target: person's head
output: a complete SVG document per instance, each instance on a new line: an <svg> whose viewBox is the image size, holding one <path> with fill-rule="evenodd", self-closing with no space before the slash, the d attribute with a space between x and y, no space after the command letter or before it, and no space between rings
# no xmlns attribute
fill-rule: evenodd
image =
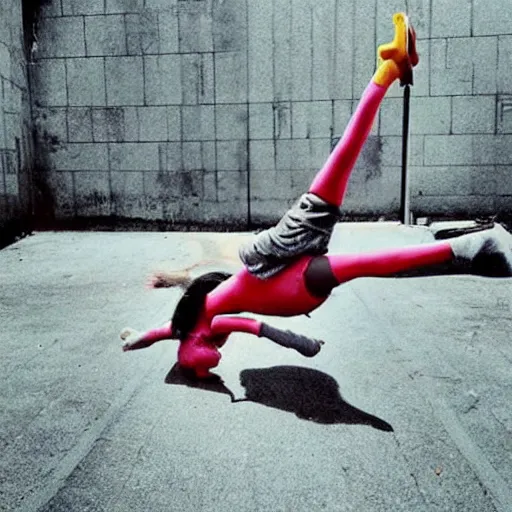
<svg viewBox="0 0 512 512"><path fill-rule="evenodd" d="M204 274L192 281L183 294L176 307L171 321L173 337L181 340L185 339L196 324L204 303L206 295L220 284L232 275L225 272L212 272Z"/></svg>

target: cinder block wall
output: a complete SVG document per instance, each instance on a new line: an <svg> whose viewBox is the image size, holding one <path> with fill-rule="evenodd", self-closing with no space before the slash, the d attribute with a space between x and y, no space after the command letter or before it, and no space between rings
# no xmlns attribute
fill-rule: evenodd
<svg viewBox="0 0 512 512"><path fill-rule="evenodd" d="M23 32L22 3L18 0L1 0L0 5L0 245L6 242L16 233L28 229L31 204L30 170L32 161L31 142L31 123Z"/></svg>
<svg viewBox="0 0 512 512"><path fill-rule="evenodd" d="M53 0L45 3L39 25L37 50L31 69L41 175L49 187L52 208L58 218L111 215L178 222L224 223L269 222L276 220L307 186L339 137L374 69L376 46L392 37L391 13L405 9L405 2L390 0L87 0ZM408 9L418 31L420 60L412 93L410 154L411 204L414 214L487 214L512 210L512 15L507 0L408 0ZM344 211L356 215L396 214L399 206L401 153L402 91L398 86L390 91L348 187Z"/></svg>

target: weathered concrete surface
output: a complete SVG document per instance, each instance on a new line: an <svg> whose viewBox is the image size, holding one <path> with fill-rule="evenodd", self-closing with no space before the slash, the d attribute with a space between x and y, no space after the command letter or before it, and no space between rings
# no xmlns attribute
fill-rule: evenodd
<svg viewBox="0 0 512 512"><path fill-rule="evenodd" d="M226 385L201 389L185 385L173 369L176 346L166 341L144 351L122 354L118 333L126 325L144 329L167 320L180 294L175 290L147 290L142 286L149 271L164 265L176 268L229 252L244 235L160 233L62 233L39 233L0 251L0 384L2 391L0 399L0 509L27 511L222 511L424 511L505 512L512 508L512 385L510 331L512 323L512 281L461 276L414 279L360 279L342 286L311 318L270 319L271 324L322 338L327 342L316 358L307 360L266 340L243 335L231 336L218 371ZM429 230L382 223L341 225L332 240L332 251L350 251L431 241Z"/></svg>

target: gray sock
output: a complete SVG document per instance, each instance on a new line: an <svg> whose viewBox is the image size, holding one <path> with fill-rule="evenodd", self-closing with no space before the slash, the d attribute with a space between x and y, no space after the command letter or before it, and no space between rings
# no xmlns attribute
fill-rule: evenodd
<svg viewBox="0 0 512 512"><path fill-rule="evenodd" d="M497 224L491 229L475 233L465 235L449 240L451 247L456 259L455 263L467 267L469 272L473 274L494 277L508 277L512 276L512 235L505 230L501 225Z"/></svg>
<svg viewBox="0 0 512 512"><path fill-rule="evenodd" d="M319 340L309 338L305 336L294 333L288 330L284 331L279 329L262 322L259 336L267 338L284 347L294 349L306 357L313 357L319 352L324 342Z"/></svg>

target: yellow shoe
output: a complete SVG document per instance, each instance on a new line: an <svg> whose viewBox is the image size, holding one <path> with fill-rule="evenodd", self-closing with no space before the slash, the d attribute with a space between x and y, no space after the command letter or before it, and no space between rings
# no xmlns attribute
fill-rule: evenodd
<svg viewBox="0 0 512 512"><path fill-rule="evenodd" d="M413 67L417 65L420 60L416 51L416 34L405 13L400 12L393 15L393 22L395 26L395 33L393 41L379 46L378 49L378 57L379 65L377 74L381 70L380 76L376 76L379 84L379 79L384 83L388 83L390 69L394 69L398 68L400 81L401 86L413 84ZM387 61L393 61L397 66L384 65Z"/></svg>

